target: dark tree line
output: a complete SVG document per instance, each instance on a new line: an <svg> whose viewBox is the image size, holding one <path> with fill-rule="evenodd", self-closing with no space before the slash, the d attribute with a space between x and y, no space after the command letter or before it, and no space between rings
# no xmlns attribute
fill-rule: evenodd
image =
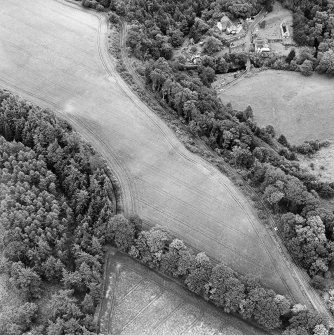
<svg viewBox="0 0 334 335"><path fill-rule="evenodd" d="M108 176L110 174L104 162L88 144L82 141L67 122L57 118L49 111L43 110L4 91L0 91L0 137L1 225L5 230L2 239L5 262L4 269L9 274L11 286L18 289L25 301L32 304L41 296L46 282L62 283L67 291L58 293L66 296L73 312L73 316L62 305L63 299L51 306L49 323L42 329L38 329L36 334L93 334L97 332L97 326L93 321L93 314L101 296L102 266L104 253L103 248L106 242L105 231L105 223L115 215L114 188ZM33 326L30 321L22 325L14 320L13 327L8 327L7 334L15 334L9 329L15 329L18 335ZM31 319L35 318L37 311L31 312Z"/></svg>
<svg viewBox="0 0 334 335"><path fill-rule="evenodd" d="M333 213L320 206L319 196L327 198L334 196L334 184L321 182L316 177L302 171L299 167L298 162L294 161L296 152L311 152L320 147L320 142L310 141L300 146L291 147L283 135L276 141L274 129L270 126L263 128L258 127L252 118L252 112L250 108L242 112L233 110L230 105L224 106L218 98L213 90L205 86L195 71L183 71L177 63L161 59L150 62L146 68L146 78L147 84L156 95L174 109L178 116L183 118L188 124L190 131L206 139L207 143L221 155L230 160L231 164L238 168L247 169L246 178L256 187L274 211L284 216L287 213L298 214L304 218L302 226L311 229L314 220L322 227L320 230L314 229L314 234L323 240L321 246L312 247L312 239L304 239L301 245L295 242L293 254L309 272L312 276L318 274L323 274L327 271L329 262L333 259L333 236L332 232L333 218ZM298 226L292 225L293 236L302 240L302 236L296 237ZM317 216L321 218L312 220L308 218ZM291 236L286 236L288 241ZM291 243L287 246L291 249Z"/></svg>

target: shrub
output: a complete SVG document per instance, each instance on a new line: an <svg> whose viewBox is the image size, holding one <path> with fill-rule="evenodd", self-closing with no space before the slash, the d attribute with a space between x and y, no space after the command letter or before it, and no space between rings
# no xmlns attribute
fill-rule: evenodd
<svg viewBox="0 0 334 335"><path fill-rule="evenodd" d="M302 75L306 76L310 76L312 75L313 67L313 62L309 60L305 60L301 66L300 64L300 70L302 74Z"/></svg>

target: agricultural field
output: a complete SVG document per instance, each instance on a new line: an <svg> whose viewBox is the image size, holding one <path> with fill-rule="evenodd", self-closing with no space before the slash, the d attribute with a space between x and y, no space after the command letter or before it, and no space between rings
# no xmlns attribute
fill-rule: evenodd
<svg viewBox="0 0 334 335"><path fill-rule="evenodd" d="M233 86L224 91L219 95L224 103L231 102L234 108L243 110L251 104L254 114L255 120L261 125L273 125L277 134L284 134L292 144L299 144L306 140L314 139L325 140L334 138L334 130L332 126L334 98L333 92L334 88L334 83L332 79L315 74L310 77L304 77L300 73L281 71L268 70L253 75L246 79L238 82Z"/></svg>
<svg viewBox="0 0 334 335"><path fill-rule="evenodd" d="M49 107L68 120L83 137L91 143L105 158L120 182L123 194L121 205L126 215L137 213L149 224L160 225L195 248L243 273L251 273L260 277L264 284L305 304L309 303L299 282L293 274L293 265L286 262L271 236L258 218L251 204L232 182L211 165L186 150L173 133L129 88L119 77L107 51L107 26L105 18L96 13L82 10L76 6L54 0L38 0L18 4L15 0L8 0L0 15L0 70L0 85L13 91L43 107Z"/></svg>
<svg viewBox="0 0 334 335"><path fill-rule="evenodd" d="M155 335L206 335L210 334L221 335L263 335L268 333L258 329L238 318L221 312L193 295L184 291L179 285L161 276L141 265L127 256L118 253L110 252L107 257L107 269L106 273L107 279L104 292L105 296L99 313L102 334L119 335L142 335L146 334Z"/></svg>

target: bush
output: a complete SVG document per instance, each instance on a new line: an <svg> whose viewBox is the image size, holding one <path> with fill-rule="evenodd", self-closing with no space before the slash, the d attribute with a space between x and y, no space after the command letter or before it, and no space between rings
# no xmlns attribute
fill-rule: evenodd
<svg viewBox="0 0 334 335"><path fill-rule="evenodd" d="M116 13L112 12L109 12L108 15L109 21L113 24L118 24L119 22L119 17Z"/></svg>
<svg viewBox="0 0 334 335"><path fill-rule="evenodd" d="M218 39L212 36L211 36L207 38L204 44L203 49L204 52L210 55L217 52L221 50L222 46L222 42Z"/></svg>
<svg viewBox="0 0 334 335"><path fill-rule="evenodd" d="M311 281L311 285L315 288L321 290L323 290L325 288L325 284L324 279L322 276L317 275L313 277Z"/></svg>
<svg viewBox="0 0 334 335"><path fill-rule="evenodd" d="M300 64L300 70L302 74L302 75L307 76L311 76L313 71L313 62L309 60L305 60L301 66Z"/></svg>

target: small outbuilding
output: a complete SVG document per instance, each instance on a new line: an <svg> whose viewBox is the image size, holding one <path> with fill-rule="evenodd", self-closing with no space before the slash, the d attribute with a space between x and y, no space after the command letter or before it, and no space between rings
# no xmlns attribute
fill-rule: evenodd
<svg viewBox="0 0 334 335"><path fill-rule="evenodd" d="M221 26L221 31L225 31L228 29L226 28L232 25L232 24L231 20L225 15L221 18L220 22Z"/></svg>
<svg viewBox="0 0 334 335"><path fill-rule="evenodd" d="M257 38L254 41L255 51L261 53L269 53L271 51L269 46L266 40L265 39Z"/></svg>
<svg viewBox="0 0 334 335"><path fill-rule="evenodd" d="M288 28L288 27L285 22L282 22L281 27L282 37L284 38L288 38L290 35Z"/></svg>

